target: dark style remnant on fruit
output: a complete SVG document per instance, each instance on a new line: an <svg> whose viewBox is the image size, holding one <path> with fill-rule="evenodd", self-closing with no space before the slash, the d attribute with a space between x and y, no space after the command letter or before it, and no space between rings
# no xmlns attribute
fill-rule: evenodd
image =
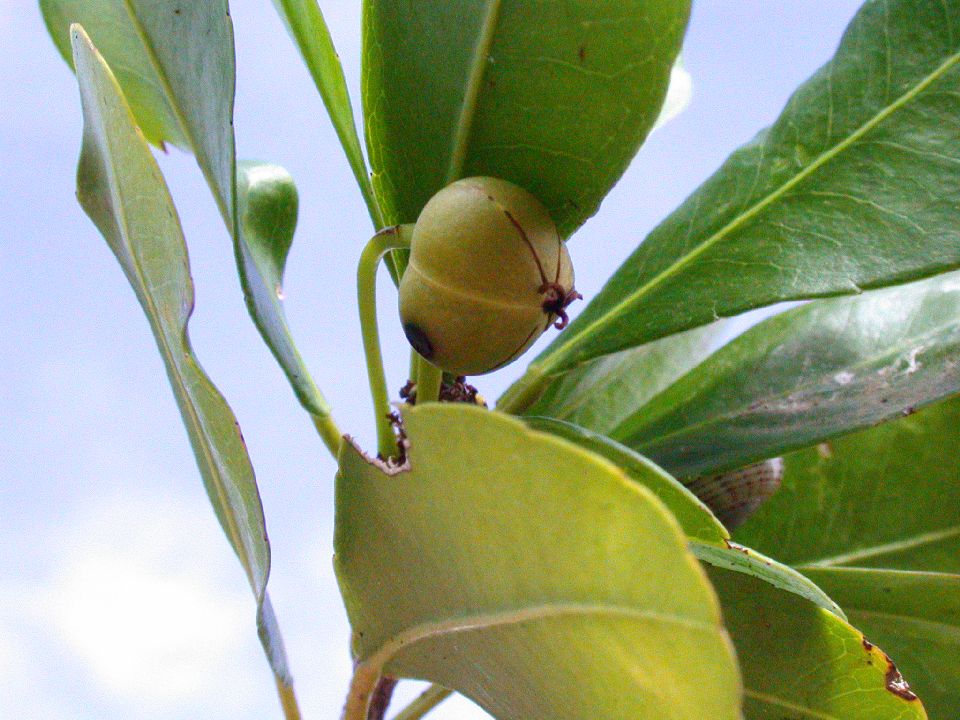
<svg viewBox="0 0 960 720"><path fill-rule="evenodd" d="M564 243L546 209L532 194L507 181L486 177L459 179L436 194L425 206L413 230L410 260L400 285L400 314L405 334L416 351L434 365L457 376L483 374L503 367L521 355L552 324L560 330L567 325L566 307L581 296L575 291L572 263Z"/></svg>

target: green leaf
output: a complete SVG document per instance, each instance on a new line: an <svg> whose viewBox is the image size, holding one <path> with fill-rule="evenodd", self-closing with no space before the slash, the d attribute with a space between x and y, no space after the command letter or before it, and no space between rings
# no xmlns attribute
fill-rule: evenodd
<svg viewBox="0 0 960 720"><path fill-rule="evenodd" d="M362 717L367 693L381 671L390 676L428 679L467 695L500 720L540 718L738 719L739 689L736 664L720 624L713 595L677 524L654 496L603 459L556 438L526 429L521 423L500 414L462 405L428 404L403 411L410 446L409 464L389 472L345 443L337 485L335 563L352 626L357 669L345 718Z"/></svg>
<svg viewBox="0 0 960 720"><path fill-rule="evenodd" d="M730 536L724 527L701 501L679 482L652 462L628 448L604 436L573 424L549 418L529 417L523 420L531 428L556 435L607 459L619 468L632 480L644 486L660 499L676 519L687 536L709 544L724 547Z"/></svg>
<svg viewBox="0 0 960 720"><path fill-rule="evenodd" d="M233 32L226 0L193 3L171 0L40 0L52 35L58 43L70 21L90 27L93 40L106 39L109 51L104 58L113 66L151 69L147 75L134 74L130 86L120 81L125 93L133 92L132 106L138 119L169 115L174 122L162 124L160 140L181 138L184 149L192 150L218 204L222 216L233 239L238 272L252 319L291 383L300 402L310 412L327 445L335 452L339 444L339 434L330 418L330 409L316 386L295 347L277 298L270 299L282 271L260 261L270 254L256 248L275 241L263 238L263 226L256 237L243 236L250 221L237 206L237 169L233 123L235 72ZM147 84L154 91L149 94L139 93L137 83Z"/></svg>
<svg viewBox="0 0 960 720"><path fill-rule="evenodd" d="M920 278L960 266L960 170L960 96L954 91L960 80L960 0L920 3L910 0L876 0L865 4L847 31L834 58L794 94L776 123L734 154L699 190L652 232L575 321L533 364L522 384L537 386L543 378L594 358L779 301L845 294Z"/></svg>
<svg viewBox="0 0 960 720"><path fill-rule="evenodd" d="M179 0L39 0L53 40L63 49L69 26L76 22L85 27L111 67L125 68L118 78L139 124L143 122L146 136L158 144L168 140L193 153L216 197L222 214L231 228L234 202L234 148L232 121L235 76L232 27L226 0L207 2L183 2Z"/></svg>
<svg viewBox="0 0 960 720"><path fill-rule="evenodd" d="M960 574L845 567L809 569L810 574L831 591L849 611L850 620L866 632L871 641L877 643L893 656L932 715L937 718L953 718L960 714Z"/></svg>
<svg viewBox="0 0 960 720"><path fill-rule="evenodd" d="M274 0L274 4L299 50L320 94L375 225L378 229L383 227L382 217L371 184L356 127L352 108L341 63L317 0Z"/></svg>
<svg viewBox="0 0 960 720"><path fill-rule="evenodd" d="M190 146L176 109L171 104L153 59L147 50L142 32L127 5L119 0L40 0L39 4L50 36L66 61L73 67L73 56L69 28L72 23L80 23L86 28L102 53L116 69L116 76L133 111L138 125L148 141L162 147L166 141L189 151Z"/></svg>
<svg viewBox="0 0 960 720"><path fill-rule="evenodd" d="M883 651L866 640L862 634L832 613L744 574L711 569L709 574L722 604L726 624L735 644L744 679L744 717L748 720L921 720L927 717L923 705L909 689L899 672Z"/></svg>
<svg viewBox="0 0 960 720"><path fill-rule="evenodd" d="M729 330L728 321L716 323L665 338L655 342L590 361L552 379L536 402L523 410L524 415L550 417L570 422L607 436L621 424L640 411L645 404L707 358L715 349L721 336ZM512 412L508 397L497 402L497 410Z"/></svg>
<svg viewBox="0 0 960 720"><path fill-rule="evenodd" d="M703 562L720 569L744 574L763 581L775 588L792 593L836 615L842 619L846 619L846 615L838 604L810 579L799 572L743 545L728 540L722 548L699 541L691 541L690 546L691 552Z"/></svg>
<svg viewBox="0 0 960 720"><path fill-rule="evenodd" d="M611 437L637 450L681 478L732 468L868 426L960 391L960 367L956 360L960 347L960 274L950 273L907 285L873 291L855 297L820 300L771 318L738 337L610 432Z"/></svg>
<svg viewBox="0 0 960 720"><path fill-rule="evenodd" d="M191 349L186 327L195 301L182 230L164 180L114 76L79 24L70 28L84 117L84 133L77 180L79 202L108 242L146 314L166 368L209 497L223 529L242 564L258 602L258 622L265 649L278 680L288 688L290 682L282 643L265 590L271 560L260 499L253 471L237 422L227 403L200 366Z"/></svg>
<svg viewBox="0 0 960 720"><path fill-rule="evenodd" d="M750 549L730 542L728 532L705 505L684 486L649 460L608 438L572 424L546 418L529 417L524 419L528 426L563 438L612 462L632 480L642 485L655 494L672 513L689 539L690 550L699 559L712 565L757 577L779 588L793 592L843 617L840 607L812 582L796 571Z"/></svg>
<svg viewBox="0 0 960 720"><path fill-rule="evenodd" d="M627 167L658 116L689 15L689 0L484 0L399 2L372 0L364 3L363 97L367 144L377 192L387 224L414 222L430 196L460 176L489 175L516 182L544 202L565 238L597 210L600 202Z"/></svg>
<svg viewBox="0 0 960 720"><path fill-rule="evenodd" d="M292 178L283 167L263 163L243 162L238 165L239 235L237 262L245 279L244 290L248 308L267 344L286 373L301 404L315 415L329 414L329 407L311 377L289 331L282 305L282 283L285 264L295 231L298 209L298 194Z"/></svg>
<svg viewBox="0 0 960 720"><path fill-rule="evenodd" d="M737 539L789 562L822 586L845 608L853 621L894 656L935 717L954 717L960 708L960 487L956 451L960 444L960 397L926 409L915 415L787 456L782 490L736 532Z"/></svg>

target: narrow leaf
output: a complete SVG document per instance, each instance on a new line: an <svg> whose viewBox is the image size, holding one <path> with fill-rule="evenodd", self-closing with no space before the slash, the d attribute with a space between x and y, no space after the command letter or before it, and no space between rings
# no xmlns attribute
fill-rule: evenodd
<svg viewBox="0 0 960 720"><path fill-rule="evenodd" d="M713 569L710 577L720 597L726 624L734 641L744 678L744 719L752 720L922 720L927 717L924 707L890 658L862 634L835 615L790 593L783 592L749 575Z"/></svg>
<svg viewBox="0 0 960 720"><path fill-rule="evenodd" d="M960 474L955 453L960 444L960 399L954 398L906 418L786 456L783 490L737 531L737 539L784 559L823 586L846 609L852 621L891 652L935 717L953 717L960 706Z"/></svg>
<svg viewBox="0 0 960 720"><path fill-rule="evenodd" d="M320 94L375 225L379 228L383 227L382 218L373 191L356 128L354 116L341 63L317 0L274 0L274 4L299 50Z"/></svg>
<svg viewBox="0 0 960 720"><path fill-rule="evenodd" d="M652 494L599 457L550 436L534 432L504 415L462 405L428 404L403 411L410 447L409 464L390 472L345 444L337 483L336 568L352 625L357 669L346 717L364 717L364 703L378 674L426 679L467 695L499 720L543 718L739 719L739 684L735 665L711 591L678 526Z"/></svg>
<svg viewBox="0 0 960 720"><path fill-rule="evenodd" d="M875 0L866 3L849 27L834 58L795 93L775 124L737 152L639 247L569 328L537 359L523 383L527 385L595 357L643 344L660 337L780 301L851 293L920 278L960 266L960 96L954 91L960 80L960 0L924 3L907 0Z"/></svg>
<svg viewBox="0 0 960 720"><path fill-rule="evenodd" d="M718 322L638 347L595 359L553 378L544 387L542 395L522 412L526 415L551 417L576 424L606 436L641 410L644 405L706 359L717 347L721 336L729 330L729 322ZM508 394L497 402L497 409L506 412L513 411Z"/></svg>
<svg viewBox="0 0 960 720"><path fill-rule="evenodd" d="M120 83L140 119L169 114L172 123L164 123L159 140L180 138L185 149L193 152L216 200L225 223L232 236L240 279L254 323L289 379L299 400L323 429L324 439L335 450L339 433L330 429L329 410L293 343L279 302L268 298L277 278L258 274L266 267L255 259L262 254L254 246L264 244L264 237L245 238L243 232L250 218L239 218L237 203L235 140L233 126L235 63L232 25L226 0L187 3L180 0L41 0L54 40L58 42L70 21L89 27L94 41L105 39L110 52L104 54L108 64L119 67L150 68L143 79L138 72L131 85ZM137 81L149 85L152 93L139 93Z"/></svg>
<svg viewBox="0 0 960 720"><path fill-rule="evenodd" d="M644 454L678 477L706 474L743 465L907 413L960 390L960 274L950 273L907 285L869 292L855 297L820 300L771 318L738 337L610 432L610 436Z"/></svg>
<svg viewBox="0 0 960 720"><path fill-rule="evenodd" d="M238 166L238 185L240 240L236 245L238 266L243 270L245 296L250 313L289 380L302 405L315 415L329 414L329 407L311 377L289 331L282 305L283 293L282 284L285 265L296 227L298 208L298 194L292 178L282 167L265 163L243 162Z"/></svg>
<svg viewBox="0 0 960 720"><path fill-rule="evenodd" d="M270 610L265 588L269 571L270 557L261 504L253 471L236 419L226 402L199 365L191 349L186 327L195 302L185 243L179 221L164 180L111 71L80 25L70 28L84 117L84 134L77 179L79 202L104 236L122 268L146 314L166 368L209 497L221 525L244 568L258 602L258 621L265 648L279 682L290 684L281 639Z"/></svg>
<svg viewBox="0 0 960 720"><path fill-rule="evenodd" d="M145 44L142 31L126 4L120 0L38 0L50 36L66 61L73 67L73 56L69 28L72 23L79 23L85 27L101 52L116 69L116 76L144 135L148 141L161 147L168 142L186 150L190 150L190 143L182 126L178 110L172 105L154 61Z"/></svg>
<svg viewBox="0 0 960 720"><path fill-rule="evenodd" d="M762 581L777 589L792 593L826 610L842 619L847 619L843 609L829 596L809 578L799 572L756 551L728 540L722 548L698 541L692 541L690 545L691 552L704 563L720 569L744 574Z"/></svg>
<svg viewBox="0 0 960 720"><path fill-rule="evenodd" d="M169 140L194 153L203 172L214 191L222 214L232 225L234 171L232 118L235 77L232 27L226 0L192 3L175 0L40 0L53 38L58 45L65 41L67 28L76 22L87 28L94 43L104 47L103 55L112 67L137 68L130 76L126 72L118 78L138 118L161 118L163 122L153 123L159 131L158 142ZM149 86L149 92L138 91L140 85Z"/></svg>
<svg viewBox="0 0 960 720"><path fill-rule="evenodd" d="M628 165L657 118L688 19L690 0L561 0L466 0L462 2L370 0L364 4L363 99L369 156L387 224L414 222L427 199L453 180L470 175L490 175L516 182L544 202L565 237L591 216Z"/></svg>

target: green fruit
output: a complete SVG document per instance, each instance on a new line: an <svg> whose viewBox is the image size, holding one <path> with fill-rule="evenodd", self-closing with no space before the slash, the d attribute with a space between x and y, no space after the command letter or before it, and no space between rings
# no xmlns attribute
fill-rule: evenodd
<svg viewBox="0 0 960 720"><path fill-rule="evenodd" d="M455 375L477 375L497 370L521 356L552 323L562 329L568 320L564 309L576 297L572 265L567 249L546 209L532 194L507 181L486 177L474 177L453 182L433 196L422 211L412 232L410 261L400 284L400 314L405 334L418 353L434 365Z"/></svg>

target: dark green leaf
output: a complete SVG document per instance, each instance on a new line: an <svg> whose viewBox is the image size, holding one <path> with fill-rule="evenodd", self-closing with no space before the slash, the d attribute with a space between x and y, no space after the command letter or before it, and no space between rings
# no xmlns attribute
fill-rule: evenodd
<svg viewBox="0 0 960 720"><path fill-rule="evenodd" d="M274 4L285 23L300 52L320 94L375 225L379 228L383 226L382 218L373 191L357 132L352 108L342 67L327 26L317 0L274 0Z"/></svg>
<svg viewBox="0 0 960 720"><path fill-rule="evenodd" d="M873 291L855 297L820 300L771 318L738 337L610 432L612 437L649 457L679 478L732 468L868 426L960 391L960 275L953 273L906 285Z"/></svg>
<svg viewBox="0 0 960 720"><path fill-rule="evenodd" d="M364 3L363 99L368 149L377 191L387 224L414 222L427 199L453 180L470 175L489 175L509 180L529 190L546 205L565 237L598 209L599 203L626 168L658 116L688 18L690 0L463 0L454 3L437 0L370 0Z"/></svg>
<svg viewBox="0 0 960 720"><path fill-rule="evenodd" d="M745 574L712 569L709 574L720 599L726 623L735 644L744 679L744 717L748 720L921 720L927 717L923 705L910 690L884 652L864 639L862 634L835 615L790 593L783 592Z"/></svg>
<svg viewBox="0 0 960 720"><path fill-rule="evenodd" d="M529 395L548 376L594 358L778 301L845 294L920 278L960 266L960 93L960 0L918 3L913 0L875 0L866 3L847 31L834 58L794 94L776 124L731 156L725 165L642 243L574 323L537 359L514 394Z"/></svg>
<svg viewBox="0 0 960 720"><path fill-rule="evenodd" d="M609 462L559 439L532 431L504 415L461 404L432 403L404 410L410 446L409 465L388 472L345 443L337 482L336 567L353 630L356 672L348 707L357 718L379 673L432 680L469 696L499 720L629 718L640 720L733 720L739 717L739 680L731 647L720 625L715 599L677 524L652 493L626 477Z"/></svg>
<svg viewBox="0 0 960 720"><path fill-rule="evenodd" d="M269 571L270 557L260 499L253 471L237 422L227 403L203 371L192 352L186 330L193 309L194 295L182 231L164 180L114 76L81 27L73 25L71 35L84 116L84 133L77 181L79 202L104 236L127 277L149 321L168 374L209 497L221 525L244 568L258 602L258 621L264 646L278 680L288 686L290 682L281 639L270 610L265 588Z"/></svg>
<svg viewBox="0 0 960 720"><path fill-rule="evenodd" d="M960 441L960 399L951 399L906 418L786 456L783 489L737 532L738 539L789 562L825 588L847 611L852 621L893 656L935 717L953 718L960 708L960 470L956 461Z"/></svg>

